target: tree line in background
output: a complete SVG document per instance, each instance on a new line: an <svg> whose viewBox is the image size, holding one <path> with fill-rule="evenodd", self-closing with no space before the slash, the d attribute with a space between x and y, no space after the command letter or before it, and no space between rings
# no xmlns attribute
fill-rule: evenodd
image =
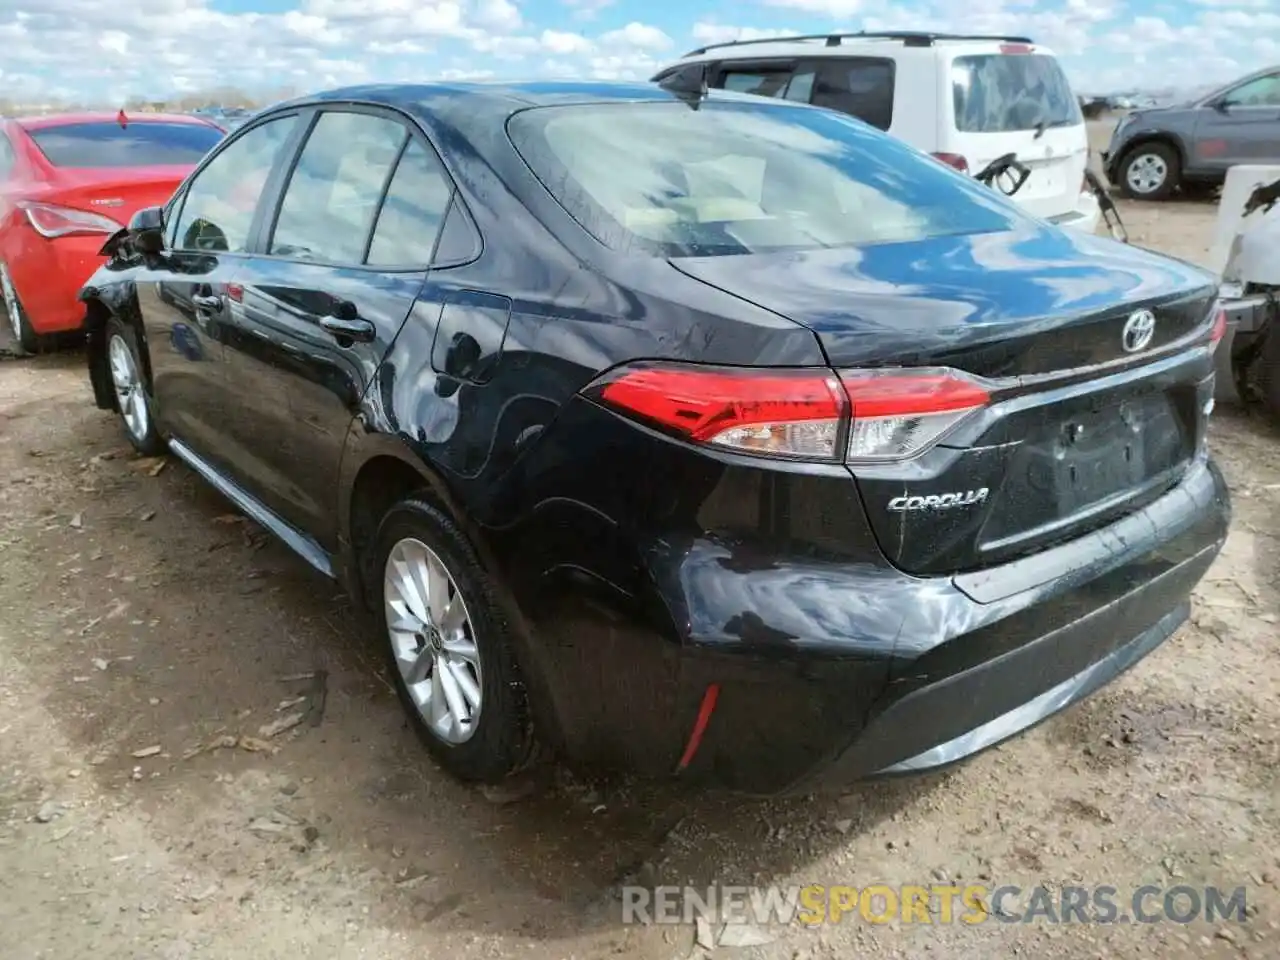
<svg viewBox="0 0 1280 960"><path fill-rule="evenodd" d="M255 109L296 96L301 92L292 86L284 86L259 94L251 94L237 88L228 86L176 95L163 99L151 99L140 96L129 97L124 103L113 103L52 99L45 101L22 101L0 96L0 116L18 116L35 113L54 113L90 110L104 110L113 111L123 108L127 113L156 112L174 112L183 113L205 108L232 108L239 107Z"/></svg>

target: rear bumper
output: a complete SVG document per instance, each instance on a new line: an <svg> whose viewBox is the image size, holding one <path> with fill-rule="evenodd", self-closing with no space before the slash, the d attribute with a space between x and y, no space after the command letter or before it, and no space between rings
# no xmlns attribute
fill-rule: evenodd
<svg viewBox="0 0 1280 960"><path fill-rule="evenodd" d="M1226 297L1221 302L1226 315L1226 332L1215 353L1215 398L1227 402L1239 402L1240 398L1236 383L1232 356L1243 340L1258 336L1271 320L1276 309L1273 300L1264 294L1253 294L1248 296Z"/></svg>
<svg viewBox="0 0 1280 960"><path fill-rule="evenodd" d="M969 757L1029 729L1058 712L1088 696L1118 676L1168 638L1186 618L1188 603L1182 603L1136 637L1062 682L1016 707L951 739L878 771L881 776L918 773L945 767ZM930 690L929 703L913 704L908 699L900 702L906 709L897 709L897 713L902 714L911 709L929 709L946 706L939 695ZM999 681L994 669L983 667L991 682ZM1037 642L1036 647L1046 642L1046 638ZM1029 654L1037 655L1034 649Z"/></svg>
<svg viewBox="0 0 1280 960"><path fill-rule="evenodd" d="M1070 212L1049 218L1049 222L1058 226L1070 228L1089 234L1095 234L1100 220L1100 208L1097 200L1092 193L1081 192L1076 208Z"/></svg>
<svg viewBox="0 0 1280 960"><path fill-rule="evenodd" d="M65 237L49 241L28 230L21 252L9 265L15 287L32 327L37 334L50 334L78 330L84 325L85 307L77 298L80 288L105 260L98 253L105 239L102 235Z"/></svg>
<svg viewBox="0 0 1280 960"><path fill-rule="evenodd" d="M687 738L705 687L717 684L717 704L695 756L681 776L762 795L835 786L870 777L906 773L949 765L1005 740L1097 690L1168 638L1188 616L1191 591L1220 551L1231 515L1227 490L1217 467L1204 457L1195 462L1177 486L1142 511L1060 547L985 571L951 578L914 578L871 570L788 572L789 587L775 601L803 606L822 594L829 621L843 633L863 633L864 643L828 658L803 655L823 646L822 637L787 638L760 637L729 657L721 644L692 643L681 672L683 706L675 712Z"/></svg>

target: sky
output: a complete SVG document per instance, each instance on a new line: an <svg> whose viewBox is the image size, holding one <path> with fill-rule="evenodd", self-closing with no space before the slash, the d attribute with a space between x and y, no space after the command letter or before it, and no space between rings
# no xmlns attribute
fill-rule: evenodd
<svg viewBox="0 0 1280 960"><path fill-rule="evenodd" d="M1197 88L1280 62L1280 0L665 0L0 0L0 98L30 102L60 99L112 104L137 95L155 98L231 85L258 94L285 88L303 92L369 81L535 78L648 79L658 67L704 43L779 33L869 29L926 29L1027 35L1058 53L1078 93L1098 93L1130 88Z"/></svg>

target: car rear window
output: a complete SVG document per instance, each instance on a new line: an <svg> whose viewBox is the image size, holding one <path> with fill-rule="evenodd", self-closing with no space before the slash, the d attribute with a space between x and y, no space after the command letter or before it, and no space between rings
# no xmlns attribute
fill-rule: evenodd
<svg viewBox="0 0 1280 960"><path fill-rule="evenodd" d="M587 232L612 249L647 252L660 256L706 256L876 244L1009 229L1023 217L1009 201L912 148L842 114L772 101L740 102L710 100L691 107L679 101L534 107L513 115L507 126L513 144L552 195Z"/></svg>
<svg viewBox="0 0 1280 960"><path fill-rule="evenodd" d="M159 165L195 165L224 135L217 128L201 123L170 123L150 121L133 121L122 127L116 122L80 123L40 127L27 132L53 166L83 168L128 167Z"/></svg>
<svg viewBox="0 0 1280 960"><path fill-rule="evenodd" d="M1034 130L1043 127L1073 126L1084 122L1079 104L1057 60L1052 56L1040 54L989 54L956 57L952 66L952 86L956 129L961 132L992 133Z"/></svg>

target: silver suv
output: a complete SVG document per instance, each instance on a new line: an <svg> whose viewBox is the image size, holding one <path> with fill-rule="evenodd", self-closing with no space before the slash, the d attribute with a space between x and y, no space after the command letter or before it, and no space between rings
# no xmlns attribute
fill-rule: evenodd
<svg viewBox="0 0 1280 960"><path fill-rule="evenodd" d="M1191 102L1175 106L1133 111L1118 122L1103 160L1110 183L1138 199L1167 199L1179 186L1220 186L1230 166L1280 162L1280 65L1256 72Z"/></svg>

